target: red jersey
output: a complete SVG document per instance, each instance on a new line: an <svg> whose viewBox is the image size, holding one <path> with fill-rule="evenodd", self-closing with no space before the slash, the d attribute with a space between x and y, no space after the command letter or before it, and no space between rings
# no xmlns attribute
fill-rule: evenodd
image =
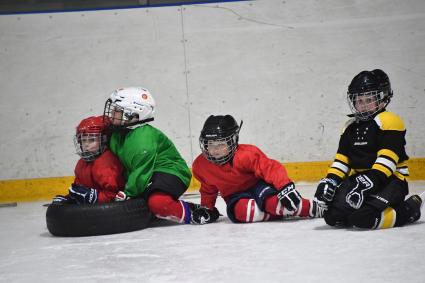
<svg viewBox="0 0 425 283"><path fill-rule="evenodd" d="M270 184L278 190L291 181L287 174L286 169L278 161L268 158L260 149L253 145L239 144L233 157L233 161L220 166L209 161L201 154L195 160L192 167L194 177L201 182L201 186L200 190L201 196L201 205L212 209L215 205L216 199L219 192L226 202L232 194L248 190L260 180L264 180L265 182Z"/></svg>
<svg viewBox="0 0 425 283"><path fill-rule="evenodd" d="M75 172L75 177L74 184L81 185L90 188L95 188L98 192L98 202L103 203L112 201L119 190L123 190L125 185L125 180L123 176L123 167L120 161L110 150L106 150L92 162L87 162L81 159L77 162L74 172Z"/></svg>

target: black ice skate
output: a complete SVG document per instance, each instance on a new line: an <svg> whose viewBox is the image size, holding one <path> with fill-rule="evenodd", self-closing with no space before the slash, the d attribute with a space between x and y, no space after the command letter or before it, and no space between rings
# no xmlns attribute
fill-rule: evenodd
<svg viewBox="0 0 425 283"><path fill-rule="evenodd" d="M422 198L420 197L425 197L425 193L422 193L421 196L417 195L413 195L407 199L405 200L404 205L405 208L407 213L408 219L408 223L412 223L417 221L421 216L421 209L423 202Z"/></svg>

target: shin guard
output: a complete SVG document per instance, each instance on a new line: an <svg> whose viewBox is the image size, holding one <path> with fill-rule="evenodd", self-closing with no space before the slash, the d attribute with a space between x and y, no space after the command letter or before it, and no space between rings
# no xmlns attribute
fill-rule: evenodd
<svg viewBox="0 0 425 283"><path fill-rule="evenodd" d="M234 207L234 215L235 217L238 221L243 223L260 222L269 220L270 216L269 214L261 210L256 203L254 199L240 199L236 204Z"/></svg>

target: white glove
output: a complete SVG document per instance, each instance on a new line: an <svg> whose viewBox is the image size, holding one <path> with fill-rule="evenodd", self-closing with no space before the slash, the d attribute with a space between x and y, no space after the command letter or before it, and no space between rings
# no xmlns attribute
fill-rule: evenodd
<svg viewBox="0 0 425 283"><path fill-rule="evenodd" d="M119 191L115 196L115 201L125 201L131 198L127 196L123 191Z"/></svg>

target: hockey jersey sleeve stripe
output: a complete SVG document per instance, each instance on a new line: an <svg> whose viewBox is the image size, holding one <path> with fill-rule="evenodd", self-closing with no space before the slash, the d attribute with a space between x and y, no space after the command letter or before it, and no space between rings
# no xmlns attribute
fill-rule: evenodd
<svg viewBox="0 0 425 283"><path fill-rule="evenodd" d="M407 167L403 167L405 168L397 168L396 171L405 176L409 176L409 171Z"/></svg>
<svg viewBox="0 0 425 283"><path fill-rule="evenodd" d="M396 173L398 172L400 174L405 176L409 176L409 170L407 162L407 160L405 160L403 161L398 164L397 165Z"/></svg>
<svg viewBox="0 0 425 283"><path fill-rule="evenodd" d="M342 179L344 179L346 175L344 172L339 169L331 167L330 169L329 167L328 174L330 174L331 173L336 175Z"/></svg>
<svg viewBox="0 0 425 283"><path fill-rule="evenodd" d="M389 159L382 157L378 157L375 162L376 163L383 165L387 167L393 172L396 170L396 163L395 163L390 159Z"/></svg>
<svg viewBox="0 0 425 283"><path fill-rule="evenodd" d="M397 164L399 160L399 156L393 151L389 149L382 149L377 152L378 157L381 156L389 157L395 164Z"/></svg>
<svg viewBox="0 0 425 283"><path fill-rule="evenodd" d="M392 175L393 173L394 172L390 168L385 165L379 163L375 163L372 167L372 169L375 169L383 173L388 177Z"/></svg>
<svg viewBox="0 0 425 283"><path fill-rule="evenodd" d="M337 153L335 159L335 160L339 161L344 164L348 165L349 164L349 160L347 156L343 155L344 154Z"/></svg>
<svg viewBox="0 0 425 283"><path fill-rule="evenodd" d="M346 174L349 172L350 168L346 165L338 161L334 161L331 166L331 168L335 168L340 170Z"/></svg>

